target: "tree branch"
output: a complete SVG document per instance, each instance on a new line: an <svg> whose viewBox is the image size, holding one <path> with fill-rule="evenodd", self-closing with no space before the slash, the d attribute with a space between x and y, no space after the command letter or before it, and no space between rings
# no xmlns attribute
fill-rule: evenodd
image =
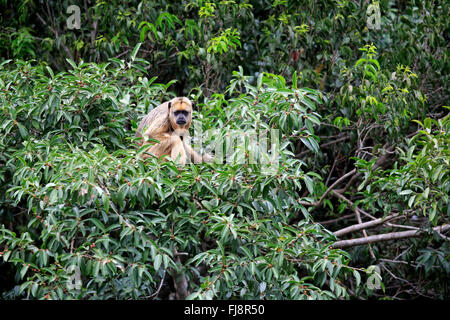
<svg viewBox="0 0 450 320"><path fill-rule="evenodd" d="M383 223L389 220L399 216L399 214L393 214L388 216L363 223L361 223L344 228L333 233L338 237L346 234L364 229L373 227Z"/></svg>
<svg viewBox="0 0 450 320"><path fill-rule="evenodd" d="M325 225L332 224L339 221L354 217L354 214L351 213L334 219L324 221L320 221L318 222L322 225Z"/></svg>
<svg viewBox="0 0 450 320"><path fill-rule="evenodd" d="M320 200L313 203L311 203L303 201L299 201L299 205L300 204L307 206L320 206L325 198L328 194L328 193L332 191L334 187L347 177L352 175L356 173L356 168L351 171L347 173L335 181L325 192L320 199Z"/></svg>
<svg viewBox="0 0 450 320"><path fill-rule="evenodd" d="M332 192L333 196L334 195L350 204L351 207L355 214L356 215L358 224L362 224L362 221L360 213L361 212L367 215L364 211L355 206L353 202L352 202L344 196L334 190ZM376 260L375 255L370 245L369 246L369 251L372 258ZM362 229L363 236L366 238L368 237L367 231L364 229ZM375 218L370 215L369 215L371 219L376 220Z"/></svg>
<svg viewBox="0 0 450 320"><path fill-rule="evenodd" d="M353 208L355 207L355 204L350 200L337 191L335 190L333 190L332 193L333 195L346 202ZM359 208L358 207L359 212L364 214L365 216L371 218L369 219L375 220L376 218L363 210Z"/></svg>
<svg viewBox="0 0 450 320"><path fill-rule="evenodd" d="M152 299L155 299L158 295L161 289L164 282L165 276L166 274L164 269L163 272L163 276L162 278L159 286L155 293L154 293L148 298Z"/></svg>
<svg viewBox="0 0 450 320"><path fill-rule="evenodd" d="M334 248L345 248L355 246L362 245L370 243L385 241L394 240L420 236L420 235L426 231L423 230L410 230L412 231L396 232L386 234L376 235L370 236L366 238L360 238L348 240L343 240L335 242L332 246ZM433 228L433 231L440 233L450 230L450 224L447 224Z"/></svg>

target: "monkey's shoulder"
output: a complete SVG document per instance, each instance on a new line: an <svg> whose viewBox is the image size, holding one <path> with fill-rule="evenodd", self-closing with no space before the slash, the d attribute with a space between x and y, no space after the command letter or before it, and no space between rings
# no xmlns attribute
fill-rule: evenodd
<svg viewBox="0 0 450 320"><path fill-rule="evenodd" d="M146 132L150 127L150 132L155 130L160 131L166 131L170 128L168 102L165 102L152 110L145 116L140 120L136 134L138 136L142 136L142 133Z"/></svg>
<svg viewBox="0 0 450 320"><path fill-rule="evenodd" d="M147 117L152 120L156 118L164 117L168 117L169 113L169 111L168 102L165 102L152 110L147 114L146 119Z"/></svg>

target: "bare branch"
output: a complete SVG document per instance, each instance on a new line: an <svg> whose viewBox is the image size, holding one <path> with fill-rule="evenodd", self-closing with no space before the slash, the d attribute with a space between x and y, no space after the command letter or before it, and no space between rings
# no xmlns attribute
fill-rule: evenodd
<svg viewBox="0 0 450 320"><path fill-rule="evenodd" d="M163 272L163 276L160 283L158 288L155 293L154 293L148 298L152 299L155 299L158 295L161 289L164 282L165 276L166 274L164 269Z"/></svg>
<svg viewBox="0 0 450 320"><path fill-rule="evenodd" d="M343 220L354 217L354 214L349 214L333 219L324 221L320 221L318 222L322 225L326 225L330 224Z"/></svg>
<svg viewBox="0 0 450 320"><path fill-rule="evenodd" d="M352 232L353 232L368 228L374 227L387 221L399 216L399 214L393 214L388 216L363 223L361 223L344 228L333 233L338 237Z"/></svg>
<svg viewBox="0 0 450 320"><path fill-rule="evenodd" d="M395 232L386 234L376 235L370 236L366 238L360 238L348 240L343 240L335 242L332 246L334 248L345 248L354 246L363 245L370 243L385 241L416 237L420 236L424 231L422 230L410 230L412 231ZM447 224L433 228L433 231L440 233L450 230L450 224Z"/></svg>
<svg viewBox="0 0 450 320"><path fill-rule="evenodd" d="M299 205L300 204L307 206L320 206L325 198L328 194L328 193L332 191L334 187L349 176L350 176L356 173L356 168L351 171L347 173L335 181L325 192L320 199L320 200L313 203L311 203L303 201L299 201Z"/></svg>
<svg viewBox="0 0 450 320"><path fill-rule="evenodd" d="M352 208L355 207L355 204L350 200L340 193L338 191L334 190L332 192L333 196L334 195L340 199L348 203ZM358 207L359 212L373 220L378 219L363 210L359 208Z"/></svg>
<svg viewBox="0 0 450 320"><path fill-rule="evenodd" d="M359 213L362 213L370 217L371 219L376 220L373 216L366 213L362 210L355 206L354 203L341 194L333 190L332 193L334 195L348 203L349 203L356 216L358 223L358 224L362 224L361 214ZM373 259L376 259L375 255L370 245L369 246L369 250L370 254ZM363 236L366 238L368 237L367 231L364 229L362 229Z"/></svg>

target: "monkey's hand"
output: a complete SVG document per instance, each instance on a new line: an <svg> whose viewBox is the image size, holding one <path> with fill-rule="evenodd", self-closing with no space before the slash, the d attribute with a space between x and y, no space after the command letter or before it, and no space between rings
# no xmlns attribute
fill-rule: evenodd
<svg viewBox="0 0 450 320"><path fill-rule="evenodd" d="M214 157L212 157L212 156L208 154L204 154L202 157L202 162L211 163L214 161Z"/></svg>

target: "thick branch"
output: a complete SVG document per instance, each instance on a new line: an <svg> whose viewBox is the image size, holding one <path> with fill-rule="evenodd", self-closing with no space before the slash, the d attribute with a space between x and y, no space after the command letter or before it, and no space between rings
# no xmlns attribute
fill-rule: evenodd
<svg viewBox="0 0 450 320"><path fill-rule="evenodd" d="M370 236L366 238L360 238L348 240L343 240L335 242L332 246L334 248L345 248L354 246L363 245L370 243L400 239L420 236L424 231L422 230L410 230L412 231L396 232L386 234L376 235ZM446 224L444 225L433 228L433 232L434 231L441 233L450 230L450 224Z"/></svg>
<svg viewBox="0 0 450 320"><path fill-rule="evenodd" d="M374 227L385 222L398 216L400 215L398 214L394 214L388 216L363 223L361 223L344 228L339 230L333 233L337 236L338 237L339 237L346 234L368 228Z"/></svg>

